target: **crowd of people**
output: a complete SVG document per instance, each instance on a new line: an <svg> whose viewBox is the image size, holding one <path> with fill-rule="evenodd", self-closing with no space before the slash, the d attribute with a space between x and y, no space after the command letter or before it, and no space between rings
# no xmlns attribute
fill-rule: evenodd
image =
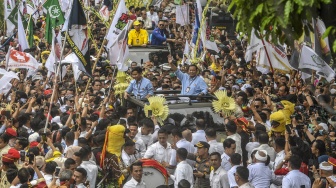
<svg viewBox="0 0 336 188"><path fill-rule="evenodd" d="M128 86L123 93L115 93L114 87L117 83L117 66L112 66L106 61L107 53L103 52L102 57L96 57L98 50L97 45L104 45L103 40L109 28L100 22L100 18L92 14L90 18L94 40L90 49L92 63L99 58L91 78L83 72L76 81L72 66L65 66L66 72L60 81L55 81L58 77L49 74L44 64L51 50L44 37L45 21L40 17L34 27L34 39L37 46L25 51L31 53L42 65L31 77L26 69L12 70L20 77L11 81L12 86L9 92L0 94L1 103L0 152L1 177L0 188L37 187L89 188L101 187L152 188L151 182L144 182L144 164L142 159L152 159L159 163L165 170L164 176L170 180L167 186L178 188L230 188L234 187L245 188L283 187L288 188L315 188L336 187L336 113L335 93L336 83L330 82L313 72L309 79L302 79L299 71L293 70L287 73L278 71L262 74L259 70L255 53L251 61L245 62L246 38L230 37L224 32L216 28L209 29L211 37L217 44L219 54L205 48L201 60L193 63L191 54L184 54L185 44L192 40L194 19L194 2L183 2L190 6L190 24L182 26L176 23L176 4L170 0L164 0L154 6L142 7L128 6L130 19L134 21L128 35L128 47L133 48L144 48L150 45L164 46L169 44L171 48L167 63L160 62L161 57L154 54L147 63L133 62L126 73L130 81ZM143 109L126 99L130 98L143 99L155 96L156 91L167 91L159 96L175 95L178 90L182 95L197 96L191 100L195 103L208 100L201 97L210 96L221 90L225 90L228 96L234 99L236 108L232 114L228 116L221 114L222 122L215 122L207 112L196 112L192 114L193 121L184 121L189 118L186 114L170 114L163 123L159 123L156 116L145 117ZM107 145L119 146L123 143L116 153L118 166L109 168L110 163L105 162L109 155L105 153ZM124 129L121 139L111 143L108 136L110 128L119 125ZM19 49L16 36L2 50L0 56L3 60L0 67L6 69L5 55L9 49ZM71 54L71 48L67 43L64 48L64 56ZM218 139L218 132L225 130L225 140ZM118 175L110 174L112 168L120 170ZM212 3L212 7L221 7L221 4ZM7 39L3 35L2 43Z"/></svg>

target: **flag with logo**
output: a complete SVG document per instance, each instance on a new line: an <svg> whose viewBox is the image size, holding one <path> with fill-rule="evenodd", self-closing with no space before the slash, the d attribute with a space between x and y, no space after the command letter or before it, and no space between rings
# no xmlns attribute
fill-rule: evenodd
<svg viewBox="0 0 336 188"><path fill-rule="evenodd" d="M70 15L69 14L68 27L69 31L66 34L66 39L72 50L76 55L78 57L79 61L83 66L79 66L79 69L88 75L91 76L92 72L91 67L89 49L89 39L87 29L87 20L83 9L79 1L80 0L74 0Z"/></svg>
<svg viewBox="0 0 336 188"><path fill-rule="evenodd" d="M13 5L11 0L4 0L4 18L6 21L6 36L10 36L11 35L13 30L15 29L15 24L12 23L8 18L11 13L13 8L14 8L14 5Z"/></svg>
<svg viewBox="0 0 336 188"><path fill-rule="evenodd" d="M65 21L64 15L63 14L58 0L47 0L43 5L43 6L47 11L45 35L45 39L46 38L48 43L51 44L52 40L52 30L56 27L64 23Z"/></svg>
<svg viewBox="0 0 336 188"><path fill-rule="evenodd" d="M110 12L112 9L113 8L111 0L104 0L103 3L103 5L99 12L100 14L104 19L106 22L109 18L110 14Z"/></svg>
<svg viewBox="0 0 336 188"><path fill-rule="evenodd" d="M127 71L128 69L128 61L126 60L129 54L129 49L127 43L128 29L131 22L129 22L124 28L118 36L114 43L113 42L112 46L109 50L109 52L110 64L115 65L117 65L119 71Z"/></svg>
<svg viewBox="0 0 336 188"><path fill-rule="evenodd" d="M7 67L8 69L25 68L31 70L37 70L41 64L37 62L37 61L32 55L28 53L22 52L15 50L14 51L13 49L9 51L7 55Z"/></svg>
<svg viewBox="0 0 336 188"><path fill-rule="evenodd" d="M127 14L127 10L126 5L124 0L120 0L117 10L110 27L106 38L108 39L108 42L106 46L108 49L111 48L118 36L127 24L129 19L129 15Z"/></svg>
<svg viewBox="0 0 336 188"><path fill-rule="evenodd" d="M299 67L300 69L303 68L309 69L316 70L316 74L317 74L324 77L330 82L335 77L335 73L333 69L319 56L316 54L314 50L306 46L303 46L301 51L301 55L299 63Z"/></svg>

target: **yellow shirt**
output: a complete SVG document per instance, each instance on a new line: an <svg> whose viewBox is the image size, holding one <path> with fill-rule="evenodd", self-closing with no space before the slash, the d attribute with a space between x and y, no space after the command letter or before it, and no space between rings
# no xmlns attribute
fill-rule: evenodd
<svg viewBox="0 0 336 188"><path fill-rule="evenodd" d="M128 34L128 45L139 46L144 45L142 44L147 44L148 42L148 34L146 30L142 29L141 28L139 32L138 32L134 29L132 29Z"/></svg>

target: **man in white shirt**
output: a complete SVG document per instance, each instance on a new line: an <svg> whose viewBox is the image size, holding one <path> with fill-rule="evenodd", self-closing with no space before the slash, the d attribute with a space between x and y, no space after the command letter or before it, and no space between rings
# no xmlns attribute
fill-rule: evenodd
<svg viewBox="0 0 336 188"><path fill-rule="evenodd" d="M235 178L235 182L236 181L239 188L254 188L254 186L250 183L248 179L249 175L249 171L246 167L240 166L238 167L237 167L235 175L234 173Z"/></svg>
<svg viewBox="0 0 336 188"><path fill-rule="evenodd" d="M217 143L216 136L216 132L214 128L207 128L205 132L206 134L206 138L210 146L209 151L210 154L214 152L217 152L221 154L221 156L224 152L224 148L222 143L218 142Z"/></svg>
<svg viewBox="0 0 336 188"><path fill-rule="evenodd" d="M248 166L249 172L249 180L253 186L258 187L270 187L271 180L274 179L274 175L273 173L265 163L266 163L267 159L267 151L265 150L258 150L255 154L254 163Z"/></svg>
<svg viewBox="0 0 336 188"><path fill-rule="evenodd" d="M187 154L188 156L188 151L184 148L178 148L176 152L176 160L178 163L175 170L174 175L170 175L170 177L173 181L174 179L174 187L177 188L178 188L178 183L183 179L187 180L190 184L191 185L193 185L193 170L191 166L186 162Z"/></svg>
<svg viewBox="0 0 336 188"><path fill-rule="evenodd" d="M210 154L210 162L213 169L210 174L210 184L211 188L228 188L230 187L229 184L227 172L221 166L221 156L218 152L214 152Z"/></svg>
<svg viewBox="0 0 336 188"><path fill-rule="evenodd" d="M231 168L232 167L230 163L230 157L235 153L236 149L236 143L233 139L229 138L228 138L223 142L224 152L221 156L221 161L222 159L221 166L225 169L223 170L229 171Z"/></svg>
<svg viewBox="0 0 336 188"><path fill-rule="evenodd" d="M265 150L267 151L267 155L271 156L270 157L270 161L273 162L274 162L276 154L276 153L273 147L271 147L268 145L269 139L269 137L267 133L263 133L259 134L258 138L260 145L259 147L254 149L253 151L256 150Z"/></svg>
<svg viewBox="0 0 336 188"><path fill-rule="evenodd" d="M284 138L280 137L278 138L276 138L274 142L275 150L277 154L276 155L275 160L272 165L272 162L271 164L272 170L274 173L274 171L279 169L282 168L283 164L283 160L284 160L286 155L284 150L286 141L285 140ZM276 180L273 182L272 182L274 186L276 186L281 187L281 183L284 176L282 175L276 175Z"/></svg>
<svg viewBox="0 0 336 188"><path fill-rule="evenodd" d="M301 172L299 170L301 166L302 161L300 157L295 155L294 155L290 157L288 164L288 168L290 172L283 178L282 183L282 187L286 188L289 187L297 187L301 188L302 187L309 188L311 187L311 183L310 178Z"/></svg>
<svg viewBox="0 0 336 188"><path fill-rule="evenodd" d="M152 29L153 27L152 19L148 17L146 11L141 11L141 17L138 17L137 20L139 21L143 21L144 25L143 23L143 29Z"/></svg>
<svg viewBox="0 0 336 188"><path fill-rule="evenodd" d="M173 129L171 132L173 138L172 139L177 149L178 148L184 148L186 149L188 153L195 153L195 149L194 144L193 146L190 142L183 138L182 133L179 129Z"/></svg>
<svg viewBox="0 0 336 188"><path fill-rule="evenodd" d="M231 162L232 167L228 172L228 177L230 188L234 187L238 187L237 182L236 184L234 173L235 175L237 167L239 167L242 161L241 160L242 157L238 153L234 153L231 157L230 160L230 164Z"/></svg>
<svg viewBox="0 0 336 188"><path fill-rule="evenodd" d="M132 140L128 139L127 138L123 147L122 154L122 158L123 162L127 168L128 167L132 164L132 163L141 158L140 154L136 151L135 144Z"/></svg>
<svg viewBox="0 0 336 188"><path fill-rule="evenodd" d="M91 151L91 147L87 145L80 149L79 153L81 153L81 158L82 162L79 166L85 169L87 173L87 180L88 180L90 184L90 188L95 188L96 186L96 180L98 173L98 168L95 162L90 160L92 154Z"/></svg>
<svg viewBox="0 0 336 188"><path fill-rule="evenodd" d="M194 145L195 145L199 142L202 141L206 142L206 137L204 129L205 129L205 123L204 119L197 119L196 122L196 130L197 130L196 132L192 134L192 139L191 143Z"/></svg>
<svg viewBox="0 0 336 188"><path fill-rule="evenodd" d="M237 126L234 121L226 119L225 122L225 124L226 132L228 136L227 138L233 138L231 139L235 140L236 145L236 149L235 153L240 153L238 154L242 155L241 140L241 136L236 132L237 130Z"/></svg>
<svg viewBox="0 0 336 188"><path fill-rule="evenodd" d="M149 6L149 11L147 13L147 17L151 19L153 21L154 18L158 16L159 15L155 12L154 11L154 6L150 5L152 6Z"/></svg>
<svg viewBox="0 0 336 188"><path fill-rule="evenodd" d="M127 182L126 183L123 187L124 188L146 188L146 185L142 179L143 171L142 162L138 161L140 162L136 162L131 165L130 168L132 179Z"/></svg>
<svg viewBox="0 0 336 188"><path fill-rule="evenodd" d="M75 182L75 187L78 188L85 188L87 187L83 184L86 182L87 176L87 171L83 168L80 167L76 168L73 174L73 178Z"/></svg>
<svg viewBox="0 0 336 188"><path fill-rule="evenodd" d="M130 123L129 126L129 130L130 132L128 133L128 137L135 142L135 146L136 150L140 153L141 157L141 159L144 155L146 151L146 146L144 142L141 138L136 136L138 133L138 125L134 123Z"/></svg>
<svg viewBox="0 0 336 188"><path fill-rule="evenodd" d="M153 143L152 135L151 133L153 132L154 128L154 122L149 118L145 118L139 122L140 127L138 128L138 132L136 136L137 137L143 140L144 144L145 144L146 148Z"/></svg>
<svg viewBox="0 0 336 188"><path fill-rule="evenodd" d="M167 130L166 130L163 128L161 128L158 132L158 142L155 143L149 146L144 156L144 158L153 159L157 161L163 165L163 166L168 167L176 166L176 161L171 157L175 157L174 153L172 153L176 151L173 148L172 150L171 144L167 142L168 136Z"/></svg>

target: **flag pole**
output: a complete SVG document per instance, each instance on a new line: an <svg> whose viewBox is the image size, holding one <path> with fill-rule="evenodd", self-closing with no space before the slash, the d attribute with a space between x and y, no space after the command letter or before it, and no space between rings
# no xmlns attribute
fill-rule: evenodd
<svg viewBox="0 0 336 188"><path fill-rule="evenodd" d="M267 48L265 45L264 38L263 40L263 35L261 35L261 40L263 44L265 50L266 56L269 62L272 73L274 73L274 71L270 58L268 53Z"/></svg>
<svg viewBox="0 0 336 188"><path fill-rule="evenodd" d="M62 68L60 68L62 63L61 63L63 56L65 46L66 42L66 39L64 39L60 56L60 61L57 67L56 74L55 73L54 84L53 91L51 97L51 101L49 107L48 113L47 116L47 120L45 124L44 132L45 134L47 129L48 123L48 118L50 115L51 110L57 87L56 86L58 85L57 82L59 71ZM66 30L65 33L66 36L68 31L68 30ZM60 30L58 34L62 34L60 32Z"/></svg>

